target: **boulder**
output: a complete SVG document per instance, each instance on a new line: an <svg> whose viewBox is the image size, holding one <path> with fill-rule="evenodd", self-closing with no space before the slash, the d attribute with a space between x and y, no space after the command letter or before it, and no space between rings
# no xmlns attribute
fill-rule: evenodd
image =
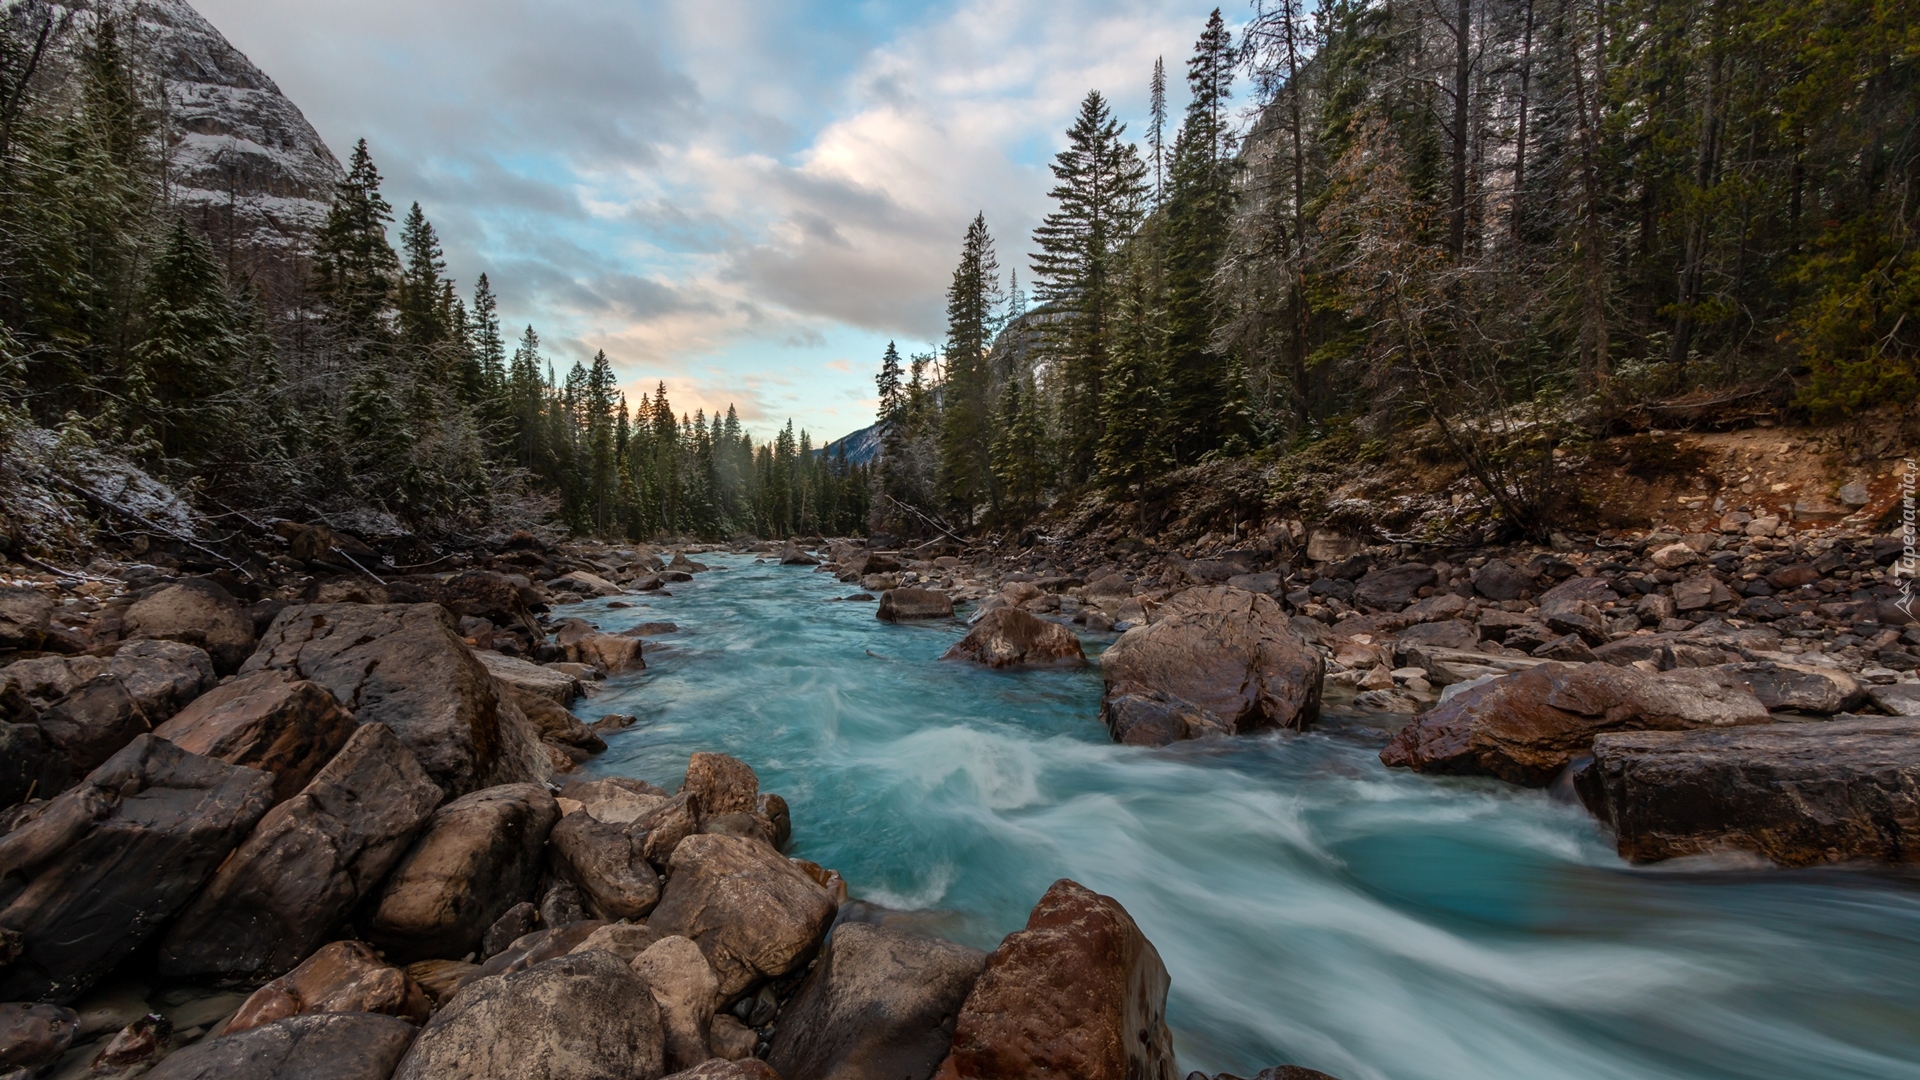
<svg viewBox="0 0 1920 1080"><path fill-rule="evenodd" d="M1683 614L1707 608L1715 608L1731 603L1733 599L1732 594L1718 576L1710 572L1703 572L1691 576L1673 585L1672 597L1676 611Z"/></svg>
<svg viewBox="0 0 1920 1080"><path fill-rule="evenodd" d="M1908 683L1866 687L1866 692L1879 710L1886 714L1896 716L1920 716L1920 684Z"/></svg>
<svg viewBox="0 0 1920 1080"><path fill-rule="evenodd" d="M744 1064L757 1060L753 1057L758 1046L759 1036L733 1015L726 1013L715 1013L710 1035L711 1050L718 1059Z"/></svg>
<svg viewBox="0 0 1920 1080"><path fill-rule="evenodd" d="M1868 700L1866 692L1852 676L1840 668L1761 661L1679 669L1669 673L1667 678L1749 689L1768 710L1784 710L1825 715L1849 711L1860 707Z"/></svg>
<svg viewBox="0 0 1920 1080"><path fill-rule="evenodd" d="M155 735L196 754L274 773L276 802L299 792L334 755L354 731L357 722L324 687L274 669L238 678L197 698L154 731Z"/></svg>
<svg viewBox="0 0 1920 1080"><path fill-rule="evenodd" d="M1432 647L1462 650L1471 649L1479 641L1479 631L1474 624L1462 619L1450 619L1442 621L1419 623L1398 632L1395 637L1404 646Z"/></svg>
<svg viewBox="0 0 1920 1080"><path fill-rule="evenodd" d="M1355 583L1353 602L1356 606L1371 610L1397 612L1410 604L1420 589L1437 584L1437 575L1429 565L1415 563L1407 563L1396 567L1368 572Z"/></svg>
<svg viewBox="0 0 1920 1080"><path fill-rule="evenodd" d="M624 591L617 585L603 577L586 571L572 571L546 583L549 587L574 592L590 597L601 598L621 595Z"/></svg>
<svg viewBox="0 0 1920 1080"><path fill-rule="evenodd" d="M438 809L382 888L365 929L370 940L407 959L458 958L478 947L485 932L508 908L531 897L539 881L543 847L560 814L554 800L541 784L514 784L484 789L459 798Z"/></svg>
<svg viewBox="0 0 1920 1080"><path fill-rule="evenodd" d="M1031 912L1026 928L1009 935L991 955L957 1018L951 1051L935 1075L943 1080L1072 1077L1076 1080L1173 1080L1176 1075L1171 1036L1165 1022L1165 1001L1170 980L1156 951L1119 902L1064 879L1055 883Z"/></svg>
<svg viewBox="0 0 1920 1080"><path fill-rule="evenodd" d="M729 1060L724 1057L716 1057L694 1067L670 1075L666 1080L780 1080L779 1074L765 1062L753 1057L743 1055L737 1060Z"/></svg>
<svg viewBox="0 0 1920 1080"><path fill-rule="evenodd" d="M108 662L107 673L119 679L153 724L164 722L193 700L217 684L217 676L209 654L196 646L170 641L131 641L120 646Z"/></svg>
<svg viewBox="0 0 1920 1080"><path fill-rule="evenodd" d="M95 665L69 663L69 670L97 672L43 712L38 722L47 740L67 757L72 775L84 775L100 765L134 738L165 721L215 683L216 677L209 656L197 647L174 642L143 641L124 644L101 671Z"/></svg>
<svg viewBox="0 0 1920 1080"><path fill-rule="evenodd" d="M290 606L275 620L242 673L281 669L325 686L362 723L385 723L451 796L508 783L544 781L551 773L550 758L540 744L538 732L458 637L448 611L434 604L388 605L311 605Z"/></svg>
<svg viewBox="0 0 1920 1080"><path fill-rule="evenodd" d="M759 794L757 776L747 764L728 755L709 753L695 753L690 757L686 776L680 792L694 799L699 816L706 818L729 814L757 812Z"/></svg>
<svg viewBox="0 0 1920 1080"><path fill-rule="evenodd" d="M323 942L389 872L439 804L442 793L385 724L364 725L304 789L269 812L162 939L157 962L162 973L172 977L212 977L253 981L286 973Z"/></svg>
<svg viewBox="0 0 1920 1080"><path fill-rule="evenodd" d="M71 1044L78 1030L79 1018L72 1010L57 1005L20 1003L0 1004L0 1069L25 1069L31 1072L56 1062Z"/></svg>
<svg viewBox="0 0 1920 1080"><path fill-rule="evenodd" d="M1612 733L1594 740L1593 759L1575 778L1576 789L1589 810L1615 830L1619 854L1638 863L1729 849L1755 852L1787 867L1861 860L1908 864L1920 862L1920 718L1849 717L1818 724L1771 724L1722 730Z"/></svg>
<svg viewBox="0 0 1920 1080"><path fill-rule="evenodd" d="M555 958L519 972L474 980L458 993L424 1028L394 1073L393 1080L658 1080L663 1074L664 1040L660 1017L645 981L612 953L591 951Z"/></svg>
<svg viewBox="0 0 1920 1080"><path fill-rule="evenodd" d="M846 922L835 929L820 959L785 1006L768 1053L768 1063L781 1076L822 1080L929 1080L953 1044L955 1020L984 968L987 956L979 950L886 927Z"/></svg>
<svg viewBox="0 0 1920 1080"><path fill-rule="evenodd" d="M675 1071L691 1068L710 1058L709 1039L719 981L698 946L683 936L662 937L630 961L632 969L645 980L657 1006L664 1031L665 1068Z"/></svg>
<svg viewBox="0 0 1920 1080"><path fill-rule="evenodd" d="M483 936L479 957L484 961L506 950L518 939L534 931L539 921L538 908L530 901L522 901L507 910L492 924Z"/></svg>
<svg viewBox="0 0 1920 1080"><path fill-rule="evenodd" d="M491 651L478 651L473 654L496 679L516 693L516 701L522 701L521 694L530 694L544 697L563 707L569 704L581 691L580 681L573 676L546 666Z"/></svg>
<svg viewBox="0 0 1920 1080"><path fill-rule="evenodd" d="M328 1012L291 1017L237 1034L198 1042L167 1057L145 1076L145 1080L387 1080L415 1037L415 1025L394 1017L362 1012Z"/></svg>
<svg viewBox="0 0 1920 1080"><path fill-rule="evenodd" d="M1505 560L1492 559L1475 572L1472 579L1475 591L1480 595L1494 601L1518 600L1534 586L1534 576Z"/></svg>
<svg viewBox="0 0 1920 1080"><path fill-rule="evenodd" d="M520 584L506 574L486 570L468 570L442 579L430 577L407 579L420 588L424 596L445 608L456 618L484 619L499 628L512 628L525 634L530 641L538 642L545 636L528 604Z"/></svg>
<svg viewBox="0 0 1920 1080"><path fill-rule="evenodd" d="M523 971L552 959L581 951L581 946L609 924L596 920L586 919L531 932L519 938L463 978L461 986L476 980Z"/></svg>
<svg viewBox="0 0 1920 1080"><path fill-rule="evenodd" d="M1067 626L1041 619L1016 607L1001 607L986 613L963 639L949 649L941 659L968 661L995 669L1029 665L1077 665L1085 662L1084 652L1076 635Z"/></svg>
<svg viewBox="0 0 1920 1080"><path fill-rule="evenodd" d="M890 588L882 593L876 615L881 621L894 622L948 618L953 615L953 603L948 595L937 590L914 588Z"/></svg>
<svg viewBox="0 0 1920 1080"><path fill-rule="evenodd" d="M778 560L781 565L795 566L809 566L818 565L819 560L807 554L794 542L790 540L783 545L778 554Z"/></svg>
<svg viewBox="0 0 1920 1080"><path fill-rule="evenodd" d="M31 588L0 588L0 650L29 650L42 648L49 633L54 606L50 595Z"/></svg>
<svg viewBox="0 0 1920 1080"><path fill-rule="evenodd" d="M722 835L693 835L682 840L673 851L664 895L649 919L649 927L664 936L678 935L695 941L718 976L721 999L730 1002L765 979L783 976L802 967L812 956L838 909L829 891L766 843Z"/></svg>
<svg viewBox="0 0 1920 1080"><path fill-rule="evenodd" d="M324 1013L376 1013L399 1017L420 1025L428 1019L432 1008L423 990L401 969L385 963L370 946L358 941L337 941L324 946L284 976L271 981L248 997L223 1030L229 1036L297 1015Z"/></svg>
<svg viewBox="0 0 1920 1080"><path fill-rule="evenodd" d="M1748 690L1682 681L1607 663L1539 665L1459 693L1396 733L1379 756L1386 765L1444 774L1489 775L1528 786L1548 786L1575 756L1587 753L1598 733L1627 730L1672 730L1765 723L1771 720L1765 708Z"/></svg>
<svg viewBox="0 0 1920 1080"><path fill-rule="evenodd" d="M625 824L603 822L584 809L564 816L553 828L548 841L548 857L554 872L577 886L588 911L601 920L643 919L660 899L660 876L644 856L648 831Z"/></svg>
<svg viewBox="0 0 1920 1080"><path fill-rule="evenodd" d="M206 650L218 672L223 675L234 673L254 649L255 631L252 619L230 593L215 581L201 577L165 586L134 602L123 615L123 636L128 639L156 639L182 642Z"/></svg>
<svg viewBox="0 0 1920 1080"><path fill-rule="evenodd" d="M659 940L659 936L643 923L618 922L599 926L569 952L583 952L597 949L613 953L629 964Z"/></svg>
<svg viewBox="0 0 1920 1080"><path fill-rule="evenodd" d="M71 767L67 756L49 742L38 725L31 723L0 723L0 810L33 798L50 798L67 788L71 782Z"/></svg>
<svg viewBox="0 0 1920 1080"><path fill-rule="evenodd" d="M191 754L147 733L137 737L75 787L36 809L30 818L0 839L0 928L18 935L21 957L0 970L0 999L71 1000L125 959L186 904L271 805L272 775Z"/></svg>
<svg viewBox="0 0 1920 1080"><path fill-rule="evenodd" d="M603 752L607 747L597 734L566 708L555 703L551 698L502 684L505 694L539 732L543 741L582 749L590 753Z"/></svg>
<svg viewBox="0 0 1920 1080"><path fill-rule="evenodd" d="M646 666L643 657L643 643L641 639L628 635L595 633L582 638L575 647L580 662L588 664L607 674L618 674L644 670Z"/></svg>
<svg viewBox="0 0 1920 1080"><path fill-rule="evenodd" d="M1100 659L1107 686L1102 713L1117 741L1148 746L1213 733L1239 733L1274 726L1304 729L1318 718L1324 668L1321 656L1292 630L1283 610L1271 597L1228 588L1210 588L1182 591L1165 604L1153 623L1128 630Z"/></svg>

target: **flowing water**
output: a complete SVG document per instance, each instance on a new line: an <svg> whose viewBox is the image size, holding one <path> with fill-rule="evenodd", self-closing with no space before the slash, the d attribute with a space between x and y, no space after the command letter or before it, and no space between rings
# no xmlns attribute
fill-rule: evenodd
<svg viewBox="0 0 1920 1080"><path fill-rule="evenodd" d="M883 625L868 602L829 602L851 590L824 574L714 555L715 571L619 610L598 602L567 609L611 630L662 619L681 627L648 651L648 672L615 681L581 713L634 712L641 724L614 736L593 770L676 785L692 752L711 749L739 756L792 805L795 854L840 870L856 897L910 913L928 930L987 949L1018 927L1048 884L1064 876L1121 900L1157 947L1173 979L1168 1009L1181 1067L1246 1075L1279 1062L1309 1065L1346 1080L1867 1080L1920 1080L1920 889L1885 878L1845 873L1627 868L1581 808L1496 782L1421 777L1378 764L1383 731L1335 711L1317 731L1143 750L1112 745L1098 719L1098 670L996 673L936 660L963 627Z"/></svg>

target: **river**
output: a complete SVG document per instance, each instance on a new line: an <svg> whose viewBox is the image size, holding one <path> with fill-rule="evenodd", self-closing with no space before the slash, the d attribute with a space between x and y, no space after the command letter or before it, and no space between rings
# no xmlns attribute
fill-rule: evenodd
<svg viewBox="0 0 1920 1080"><path fill-rule="evenodd" d="M723 751L747 761L792 806L794 854L840 870L855 897L906 912L925 930L991 950L1056 878L1069 877L1121 901L1157 947L1173 979L1168 1011L1181 1068L1248 1075L1279 1062L1305 1065L1353 1080L1920 1080L1920 888L1864 873L1627 867L1582 808L1497 782L1423 777L1379 765L1377 722L1331 710L1319 730L1145 750L1112 745L1098 719L1098 669L996 673L936 659L965 629L958 624L890 626L875 620L873 603L833 601L853 590L825 574L714 554L715 571L615 610L602 600L565 609L611 631L662 619L681 629L653 640L646 673L617 679L577 709L587 719L612 711L639 716L589 771L638 777L673 788L693 751Z"/></svg>

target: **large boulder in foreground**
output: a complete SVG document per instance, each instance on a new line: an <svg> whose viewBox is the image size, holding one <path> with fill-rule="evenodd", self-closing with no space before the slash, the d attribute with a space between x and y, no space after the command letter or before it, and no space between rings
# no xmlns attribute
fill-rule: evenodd
<svg viewBox="0 0 1920 1080"><path fill-rule="evenodd" d="M439 804L441 792L384 724L368 724L356 730L346 745L300 793L270 811L163 938L157 960L162 973L172 977L213 977L254 981L286 973L313 951L387 874Z"/></svg>
<svg viewBox="0 0 1920 1080"><path fill-rule="evenodd" d="M1107 685L1102 714L1117 741L1134 745L1159 745L1204 735L1241 733L1265 727L1307 728L1318 718L1324 671L1322 656L1290 628L1286 614L1270 596L1225 587L1189 589L1168 600L1151 624L1130 629L1100 658Z"/></svg>
<svg viewBox="0 0 1920 1080"><path fill-rule="evenodd" d="M783 1010L766 1060L780 1076L821 1080L929 1080L952 1045L956 1018L984 968L987 954L965 946L871 924L847 923L836 928L821 958Z"/></svg>
<svg viewBox="0 0 1920 1080"><path fill-rule="evenodd" d="M953 615L953 600L946 594L937 590L904 587L883 591L876 613L881 621L895 622L949 618Z"/></svg>
<svg viewBox="0 0 1920 1080"><path fill-rule="evenodd" d="M241 673L280 669L323 685L362 723L385 723L412 752L430 775L452 796L499 784L545 781L553 767L537 731L458 636L448 611L436 604L312 604L289 607L275 619Z"/></svg>
<svg viewBox="0 0 1920 1080"><path fill-rule="evenodd" d="M660 897L660 873L644 857L649 832L643 827L601 820L586 808L564 816L554 827L549 837L548 858L555 873L578 886L587 909L596 917L607 921L644 918L653 908Z"/></svg>
<svg viewBox="0 0 1920 1080"><path fill-rule="evenodd" d="M337 941L324 946L287 974L272 981L250 995L226 1025L225 1032L230 1035L302 1014L365 1012L398 1016L416 1023L425 1023L432 1009L424 992L402 969L384 963L369 945L356 941Z"/></svg>
<svg viewBox="0 0 1920 1080"><path fill-rule="evenodd" d="M145 1076L146 1080L387 1080L416 1035L415 1025L394 1017L362 1012L341 1012L295 1016L236 1034L195 1043L165 1058Z"/></svg>
<svg viewBox="0 0 1920 1080"><path fill-rule="evenodd" d="M673 850L665 893L647 923L658 935L687 937L697 944L718 976L720 998L729 1002L766 979L782 976L799 969L812 957L838 910L830 893L802 869L759 840L712 834L686 836Z"/></svg>
<svg viewBox="0 0 1920 1080"><path fill-rule="evenodd" d="M993 953L958 1016L951 1052L935 1074L943 1080L1039 1080L1070 1076L1078 1080L1174 1080L1176 1075L1171 1036L1164 1019L1169 977L1156 951L1119 902L1064 879L1053 884L1033 910L1025 929L1009 935Z"/></svg>
<svg viewBox="0 0 1920 1080"><path fill-rule="evenodd" d="M279 801L298 793L335 754L355 730L356 721L323 686L277 671L264 671L233 680L202 695L156 729L154 734L196 754L276 774L275 800Z"/></svg>
<svg viewBox="0 0 1920 1080"><path fill-rule="evenodd" d="M1680 730L1768 723L1771 719L1764 705L1745 686L1724 686L1712 681L1693 681L1600 663L1572 664L1542 664L1464 691L1421 716L1397 733L1379 755L1384 764L1432 773L1491 776L1538 788L1552 783L1574 757L1587 753L1602 732L1645 730Z"/></svg>
<svg viewBox="0 0 1920 1080"><path fill-rule="evenodd" d="M172 640L200 647L209 654L219 674L234 673L254 650L255 630L252 620L234 597L216 582L201 577L165 586L134 602L123 616L123 631L125 638Z"/></svg>
<svg viewBox="0 0 1920 1080"><path fill-rule="evenodd" d="M664 1038L658 1011L645 981L611 952L592 950L556 958L515 973L478 979L465 987L428 1023L393 1075L393 1080L657 1080L664 1075Z"/></svg>
<svg viewBox="0 0 1920 1080"><path fill-rule="evenodd" d="M1615 829L1619 854L1638 863L1722 850L1752 851L1788 867L1857 860L1908 864L1920 862L1920 718L1849 717L1821 723L1772 724L1721 730L1605 734L1594 740L1592 761L1575 776L1576 788L1590 811Z"/></svg>
<svg viewBox="0 0 1920 1080"><path fill-rule="evenodd" d="M1085 662L1084 652L1076 635L1068 627L1042 619L1015 607L999 607L985 613L964 638L949 649L942 659L968 661L992 668L1034 665L1077 665Z"/></svg>
<svg viewBox="0 0 1920 1080"><path fill-rule="evenodd" d="M103 671L80 662L83 658L65 662L76 675L83 670L91 673L43 714L38 723L47 739L67 756L73 776L82 776L96 768L138 736L167 720L215 684L217 679L211 659L197 646L169 641L133 641L120 646Z"/></svg>
<svg viewBox="0 0 1920 1080"><path fill-rule="evenodd" d="M272 775L201 757L148 734L139 736L72 789L37 809L33 816L0 839L0 928L20 936L21 957L0 969L0 1000L72 1000L131 954L186 904L270 806Z"/></svg>

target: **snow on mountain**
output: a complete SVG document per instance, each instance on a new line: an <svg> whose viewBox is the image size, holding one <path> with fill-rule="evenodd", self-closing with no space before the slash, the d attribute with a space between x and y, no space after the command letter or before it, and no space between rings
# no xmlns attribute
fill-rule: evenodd
<svg viewBox="0 0 1920 1080"><path fill-rule="evenodd" d="M877 459L880 453L880 440L876 425L871 425L825 445L817 453L828 456L838 456L843 446L848 461L852 464L867 464Z"/></svg>

